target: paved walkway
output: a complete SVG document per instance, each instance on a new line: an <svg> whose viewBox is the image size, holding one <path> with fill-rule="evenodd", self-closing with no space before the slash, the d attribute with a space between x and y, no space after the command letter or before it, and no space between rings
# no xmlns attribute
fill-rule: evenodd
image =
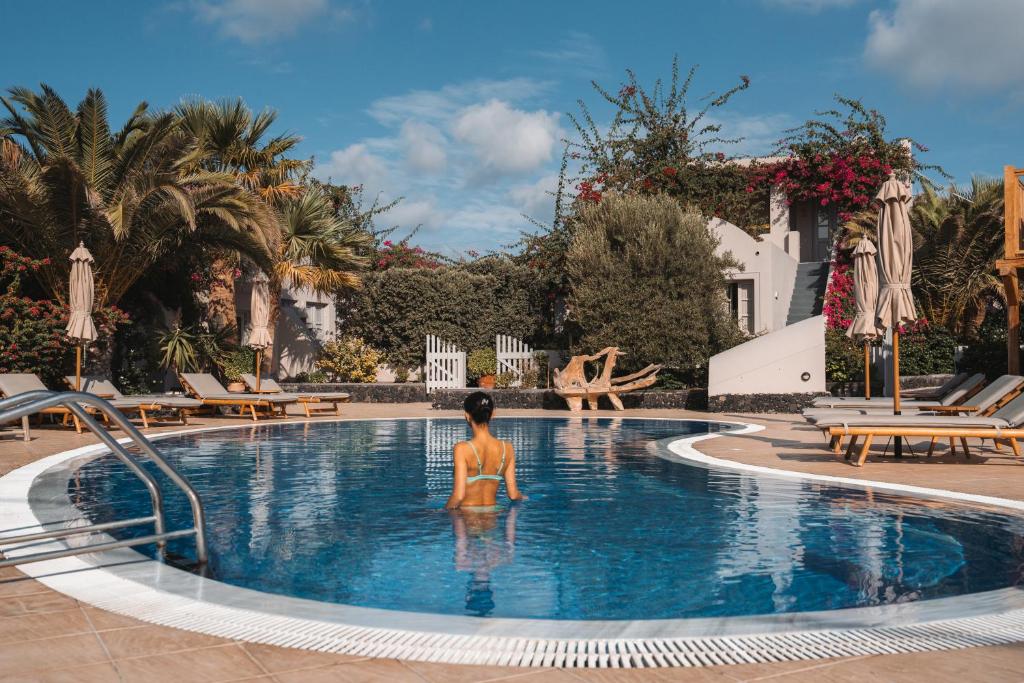
<svg viewBox="0 0 1024 683"><path fill-rule="evenodd" d="M488 681L714 681L722 683L737 681L835 682L846 681L923 681L937 683L1024 681L1024 645L965 649L954 651L692 669L622 670L559 670L458 666L344 656L244 643L152 625L93 608L53 591L13 569L0 570L0 681L133 681L187 683L206 681L266 681L314 683L318 681L395 681L473 683ZM711 456L777 468L918 485L1024 500L1024 463L1014 462L1010 454L987 451L966 462L943 453L930 460L911 458L901 461L871 459L859 470L830 456L819 433L805 427L793 416L726 415L718 418L761 423L767 430L754 434L701 441L697 448ZM43 456L96 441L91 435L77 435L67 430L39 429L30 444L8 436L0 437L0 475ZM445 416L458 414L431 410L427 404L354 404L344 409L347 417ZM717 416L673 410L636 410L615 415L713 419ZM222 418L195 420L195 425L252 423ZM543 411L506 411L518 415L553 415Z"/></svg>

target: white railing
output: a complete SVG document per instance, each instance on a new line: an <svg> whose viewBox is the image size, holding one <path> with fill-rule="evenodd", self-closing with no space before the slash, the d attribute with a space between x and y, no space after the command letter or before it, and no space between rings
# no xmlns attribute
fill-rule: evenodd
<svg viewBox="0 0 1024 683"><path fill-rule="evenodd" d="M466 352L458 349L455 345L432 335L427 335L426 342L426 374L425 381L427 394L438 388L466 388Z"/></svg>
<svg viewBox="0 0 1024 683"><path fill-rule="evenodd" d="M509 386L521 386L524 373L536 368L536 362L534 356L534 350L522 341L513 337L499 334L496 339L497 374L510 373L514 374L515 378Z"/></svg>

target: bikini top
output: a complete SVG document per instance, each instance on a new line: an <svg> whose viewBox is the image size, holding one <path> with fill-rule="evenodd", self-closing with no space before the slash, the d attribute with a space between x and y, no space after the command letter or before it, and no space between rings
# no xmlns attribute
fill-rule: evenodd
<svg viewBox="0 0 1024 683"><path fill-rule="evenodd" d="M471 483L482 480L487 480L500 481L504 479L501 473L505 466L506 450L506 444L502 440L501 460L496 474L484 474L480 455L475 446L471 441L467 441L473 452L477 462L478 468L478 474L474 476L467 476L466 483Z"/></svg>

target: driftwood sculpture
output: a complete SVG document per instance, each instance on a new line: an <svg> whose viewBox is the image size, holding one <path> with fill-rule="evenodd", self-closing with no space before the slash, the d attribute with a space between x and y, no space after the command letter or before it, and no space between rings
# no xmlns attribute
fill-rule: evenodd
<svg viewBox="0 0 1024 683"><path fill-rule="evenodd" d="M635 373L621 377L611 378L618 357L625 354L616 347L608 347L593 355L574 356L562 371L554 370L554 389L557 394L566 400L571 412L581 412L585 399L590 410L597 410L600 396L607 396L615 410L624 410L619 394L649 387L655 383L657 373L663 366L653 364ZM586 378L585 366L586 362L599 362L605 358L602 370L591 381Z"/></svg>

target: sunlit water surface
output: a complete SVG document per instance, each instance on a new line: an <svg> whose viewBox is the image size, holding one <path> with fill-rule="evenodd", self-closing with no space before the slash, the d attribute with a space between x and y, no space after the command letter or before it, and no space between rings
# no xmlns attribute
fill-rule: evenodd
<svg viewBox="0 0 1024 683"><path fill-rule="evenodd" d="M530 499L492 513L446 513L442 508L451 488L451 448L469 435L463 420L381 420L275 425L192 434L158 441L159 450L195 485L205 502L213 577L224 582L268 592L367 607L458 615L559 619L645 619L747 615L833 609L944 597L1017 585L1021 580L1024 526L1020 517L955 505L688 466L656 457L653 441L718 429L717 425L690 420L560 419L496 419L493 431L516 446L519 484ZM68 486L73 500L96 521L148 514L148 498L140 483L109 455L86 464ZM166 485L169 529L191 526L185 498ZM191 539L171 544L175 554L195 555Z"/></svg>

